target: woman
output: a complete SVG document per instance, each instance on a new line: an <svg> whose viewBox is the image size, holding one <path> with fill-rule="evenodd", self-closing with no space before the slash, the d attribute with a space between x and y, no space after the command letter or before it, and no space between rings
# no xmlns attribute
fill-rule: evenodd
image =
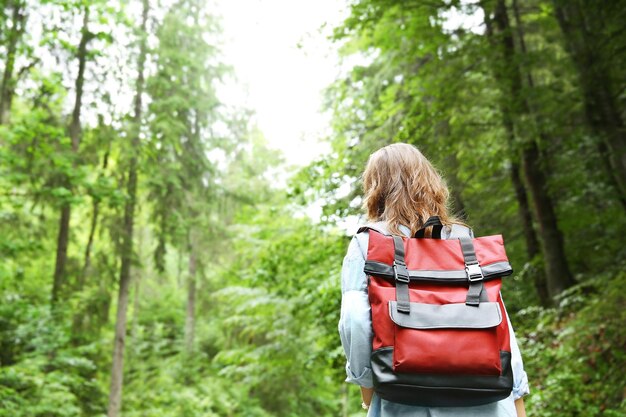
<svg viewBox="0 0 626 417"><path fill-rule="evenodd" d="M342 303L339 329L342 343L347 359L346 371L347 377L346 381L360 385L363 403L370 417L445 417L458 416L503 417L525 417L523 398L529 391L527 378L512 327L510 331L514 385L511 397L491 404L468 407L424 407L404 405L383 400L374 393L370 360L372 349L372 331L370 309L367 291L367 277L363 271L368 247L368 233L359 234L352 239L342 267ZM413 236L425 220L432 216L439 216L445 226L442 232L442 239L453 239L463 235L471 235L471 230L450 216L447 205L449 193L443 180L427 159L414 146L399 143L384 147L371 155L363 175L364 195L363 206L370 222L375 222L378 229L382 228L395 235Z"/></svg>

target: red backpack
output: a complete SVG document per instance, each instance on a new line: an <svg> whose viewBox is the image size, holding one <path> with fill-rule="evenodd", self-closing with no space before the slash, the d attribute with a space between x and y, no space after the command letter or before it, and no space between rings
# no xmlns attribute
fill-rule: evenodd
<svg viewBox="0 0 626 417"><path fill-rule="evenodd" d="M373 333L373 351L371 359L375 392L382 398L393 402L423 406L473 406L497 401L510 396L513 384L508 320L500 294L501 278L513 273L505 252L502 235L473 238L467 237L445 240L440 239L443 225L437 216L428 220L414 238L395 236L370 226L361 227L358 232L369 231L369 246L364 270L368 277L368 290L371 309ZM432 238L424 238L425 228L433 226Z"/></svg>

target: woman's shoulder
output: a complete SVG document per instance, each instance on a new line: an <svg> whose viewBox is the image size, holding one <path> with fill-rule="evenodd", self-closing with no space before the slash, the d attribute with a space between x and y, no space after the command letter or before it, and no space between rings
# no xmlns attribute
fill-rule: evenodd
<svg viewBox="0 0 626 417"><path fill-rule="evenodd" d="M469 236L473 238L474 236L473 230L469 227L463 224L453 223L453 224L445 226L442 232L442 238L449 239L457 239L464 236Z"/></svg>
<svg viewBox="0 0 626 417"><path fill-rule="evenodd" d="M369 241L369 230L371 229L375 230L384 234L389 234L387 223L383 221L377 222L372 222L364 224L359 226L358 231L354 236L350 246L356 251L358 250L365 260L367 253ZM351 252L350 248L348 252Z"/></svg>

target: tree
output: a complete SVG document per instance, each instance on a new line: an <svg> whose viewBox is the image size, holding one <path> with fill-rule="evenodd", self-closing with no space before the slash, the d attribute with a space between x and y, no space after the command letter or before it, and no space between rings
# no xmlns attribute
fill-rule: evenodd
<svg viewBox="0 0 626 417"><path fill-rule="evenodd" d="M187 252L188 260L187 293L186 346L191 352L194 338L196 280L198 269L198 252L201 241L213 239L211 234L213 218L201 214L213 212L218 185L217 174L207 154L212 150L218 149L227 150L234 145L213 135L213 125L218 118L217 113L218 102L215 90L215 84L225 70L216 60L217 48L207 41L219 33L214 17L208 13L203 3L193 0L181 0L169 9L157 34L159 45L156 55L157 73L148 81L148 91L154 98L150 105L153 154L156 162L150 177L150 189L154 198L160 243L155 254L158 267L163 269L166 244L171 243L174 247Z"/></svg>
<svg viewBox="0 0 626 417"><path fill-rule="evenodd" d="M561 0L553 0L554 12L563 33L564 42L577 71L581 90L588 129L597 137L599 151L605 163L605 167L616 188L622 204L626 209L626 126L623 119L624 107L619 105L619 96L624 87L624 52L617 46L620 40L624 41L623 21L626 17L625 10L621 1L603 2L601 6L586 0L565 1Z"/></svg>
<svg viewBox="0 0 626 417"><path fill-rule="evenodd" d="M78 70L75 82L75 92L74 105L68 130L71 142L71 152L77 159L81 140L81 116L85 71L88 55L87 45L95 37L89 30L89 26L90 5L82 5L82 23L80 40L76 54L76 58L78 62ZM71 203L67 201L61 204L58 230L56 258L51 299L53 305L59 300L65 280L65 273L70 235ZM74 188L73 187L69 178L65 178L63 186L68 189Z"/></svg>
<svg viewBox="0 0 626 417"><path fill-rule="evenodd" d="M24 33L27 19L24 2L20 0L13 0L6 3L11 11L10 26L6 33L5 45L6 49L6 55L0 88L0 125L8 123L10 115L16 81L14 72L18 49L18 45Z"/></svg>
<svg viewBox="0 0 626 417"><path fill-rule="evenodd" d="M529 189L534 213L540 228L541 244L546 272L548 294L551 299L573 284L573 281L565 254L562 234L558 227L554 203L547 191L547 180L543 165L542 158L536 138L518 141L516 132L522 131L521 127L514 128L514 120L524 114L534 117L532 108L523 90L523 75L517 64L520 60L516 51L512 28L509 23L506 5L503 0L496 0L492 22L490 17L491 9L485 5L485 23L487 27L487 36L491 37L498 36L496 46L502 52L495 56L493 67L502 89L502 95L511 98L503 101L504 105L502 111L505 116L505 125L511 146L515 147L519 143L521 159L525 181ZM541 297L545 297L541 281L537 281L536 286ZM531 75L527 74L529 90L535 86ZM534 248L533 239L527 236L527 248ZM538 127L541 140L548 141L547 135ZM524 192L517 191L518 201L523 201ZM519 38L520 45L524 45L524 39ZM498 35L494 35L494 25L498 31Z"/></svg>
<svg viewBox="0 0 626 417"><path fill-rule="evenodd" d="M113 357L112 364L110 390L107 417L116 417L120 414L123 385L123 364L126 335L127 312L131 275L131 267L134 257L134 247L133 243L137 197L138 175L138 161L141 143L140 138L143 121L143 97L145 86L144 74L147 54L147 25L150 7L149 0L142 0L142 14L139 32L139 52L137 58L137 75L131 136L131 141L128 151L130 156L126 181L126 202L124 207L123 230L118 294Z"/></svg>

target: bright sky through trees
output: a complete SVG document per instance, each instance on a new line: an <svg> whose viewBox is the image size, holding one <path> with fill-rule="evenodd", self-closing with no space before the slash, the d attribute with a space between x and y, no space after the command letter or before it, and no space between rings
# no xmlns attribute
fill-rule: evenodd
<svg viewBox="0 0 626 417"><path fill-rule="evenodd" d="M345 0L216 0L216 13L221 16L224 42L222 49L225 61L233 66L237 79L222 90L223 97L229 104L246 106L256 112L256 118L271 147L279 149L283 152L288 164L304 165L328 149L328 144L322 141L328 132L329 116L322 113L322 93L342 71L336 47L328 38L334 28L347 16ZM461 27L480 31L482 14L468 15L454 8L442 15L447 21L446 27L451 30Z"/></svg>
<svg viewBox="0 0 626 417"><path fill-rule="evenodd" d="M307 1L299 0L218 0L216 12L222 16L223 36L225 43L222 49L226 62L233 66L239 81L238 85L230 84L223 91L224 99L233 104L243 104L255 111L257 120L271 147L281 149L289 163L300 165L306 164L325 150L328 145L319 141L328 127L328 117L322 114L322 90L336 78L339 71L336 47L327 39L332 27L339 23L345 15L345 2L334 0Z"/></svg>

